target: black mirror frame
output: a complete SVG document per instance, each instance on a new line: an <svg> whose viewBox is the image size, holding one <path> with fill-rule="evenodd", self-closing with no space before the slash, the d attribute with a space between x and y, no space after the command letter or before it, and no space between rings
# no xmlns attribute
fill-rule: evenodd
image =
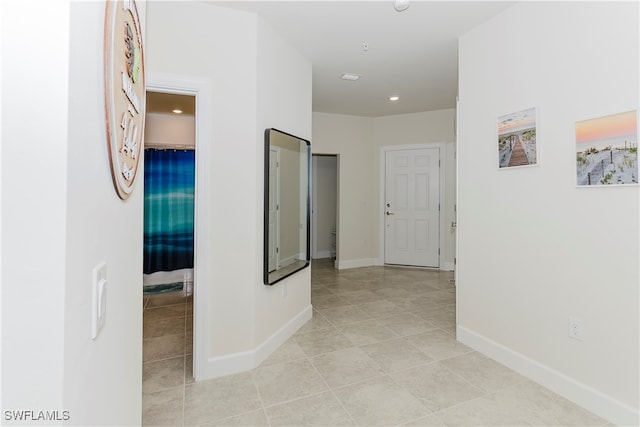
<svg viewBox="0 0 640 427"><path fill-rule="evenodd" d="M264 147L264 196L263 229L263 281L265 285L269 286L273 285L286 278L309 266L311 258L310 251L311 223L311 156L310 141L282 131L275 128L266 128L264 135L265 142ZM271 282L269 280L268 254L269 242L269 175L270 137L271 130L291 137L306 144L306 160L307 168L306 199L305 203L306 213L306 255L304 264Z"/></svg>

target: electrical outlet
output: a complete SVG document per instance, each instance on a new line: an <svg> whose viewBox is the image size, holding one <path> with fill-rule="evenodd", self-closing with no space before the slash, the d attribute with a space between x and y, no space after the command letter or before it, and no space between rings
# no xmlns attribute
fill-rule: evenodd
<svg viewBox="0 0 640 427"><path fill-rule="evenodd" d="M584 329L582 320L570 317L569 316L568 323L568 337L574 339L581 341L584 341Z"/></svg>

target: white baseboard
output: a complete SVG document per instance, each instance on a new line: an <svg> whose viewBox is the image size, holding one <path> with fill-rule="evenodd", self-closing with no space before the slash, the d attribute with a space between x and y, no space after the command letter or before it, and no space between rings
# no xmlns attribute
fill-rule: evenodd
<svg viewBox="0 0 640 427"><path fill-rule="evenodd" d="M444 262L441 268L441 270L446 271L454 271L455 266L453 262Z"/></svg>
<svg viewBox="0 0 640 427"><path fill-rule="evenodd" d="M253 350L244 351L221 356L213 357L208 359L204 377L197 380L206 380L254 369L261 363L310 319L312 318L312 306L310 305L293 318Z"/></svg>
<svg viewBox="0 0 640 427"><path fill-rule="evenodd" d="M268 338L255 349L255 358L254 367L256 367L260 364L286 341L300 328L308 321L312 318L313 311L311 304L303 310Z"/></svg>
<svg viewBox="0 0 640 427"><path fill-rule="evenodd" d="M368 259L362 259L342 261L337 261L336 259L335 266L338 269L346 269L363 267L380 265L380 262L378 258L372 258Z"/></svg>
<svg viewBox="0 0 640 427"><path fill-rule="evenodd" d="M457 339L464 344L478 351L560 395L576 403L597 415L620 426L640 426L640 410L617 400L571 378L566 375L525 356L475 332L459 325L457 331Z"/></svg>

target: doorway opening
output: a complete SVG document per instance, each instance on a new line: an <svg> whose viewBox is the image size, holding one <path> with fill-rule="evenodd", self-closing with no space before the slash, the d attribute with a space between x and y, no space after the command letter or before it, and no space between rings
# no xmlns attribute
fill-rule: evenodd
<svg viewBox="0 0 640 427"><path fill-rule="evenodd" d="M212 150L212 102L211 83L208 79L192 76L168 75L157 74L149 76L146 83L147 91L167 94L186 95L195 99L195 138L197 150L195 154L194 235L193 295L189 297L184 307L185 325L184 341L185 347L193 349L192 353L184 357L184 371L193 371L193 376L185 374L185 380L200 380L213 377L208 355L213 339L209 333L208 310L211 276L207 255L212 253L211 243L207 236L211 236L210 205L211 198L207 191Z"/></svg>
<svg viewBox="0 0 640 427"><path fill-rule="evenodd" d="M162 374L160 367L171 365L176 372L180 371L185 382L193 381L194 351L194 296L197 285L195 270L196 249L195 240L195 223L197 206L196 189L196 94L174 93L147 89L146 98L144 165L144 232L143 265L143 393L154 391L152 385Z"/></svg>
<svg viewBox="0 0 640 427"><path fill-rule="evenodd" d="M143 281L144 293L149 295L180 290L189 295L193 293L195 179L195 96L154 92L148 91L147 96L147 106L145 134L144 161L144 274Z"/></svg>
<svg viewBox="0 0 640 427"><path fill-rule="evenodd" d="M312 259L337 259L338 249L338 159L338 155L314 154L312 157L313 185L312 195L313 199L312 222Z"/></svg>

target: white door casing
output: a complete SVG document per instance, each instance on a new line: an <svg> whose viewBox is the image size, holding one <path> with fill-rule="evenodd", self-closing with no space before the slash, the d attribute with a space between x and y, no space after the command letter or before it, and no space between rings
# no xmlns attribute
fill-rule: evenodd
<svg viewBox="0 0 640 427"><path fill-rule="evenodd" d="M268 247L268 272L275 271L279 265L279 213L280 198L279 191L280 187L279 178L280 150L278 147L270 146L269 165L269 215L268 234L270 237Z"/></svg>
<svg viewBox="0 0 640 427"><path fill-rule="evenodd" d="M384 263L389 264L440 268L440 147L430 148L391 150L385 151L384 215Z"/></svg>

